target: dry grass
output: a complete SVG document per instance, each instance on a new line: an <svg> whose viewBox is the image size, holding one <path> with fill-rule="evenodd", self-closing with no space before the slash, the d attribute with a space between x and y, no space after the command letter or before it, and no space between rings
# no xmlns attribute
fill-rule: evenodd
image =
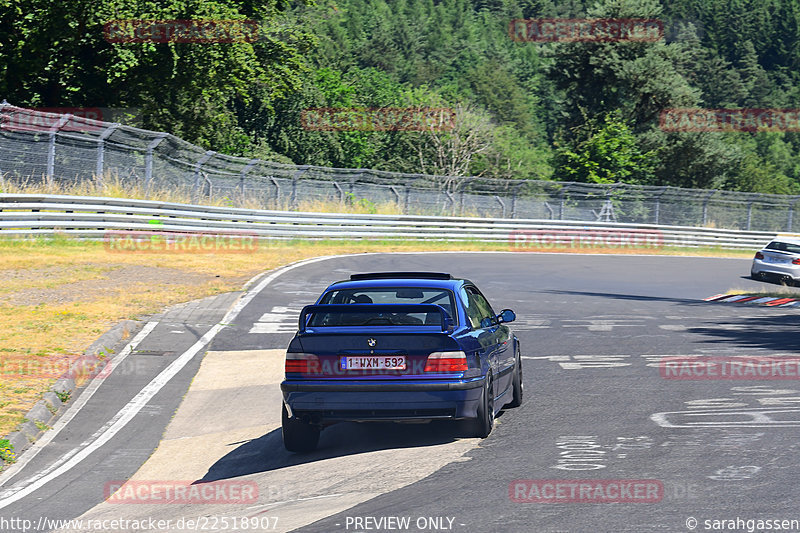
<svg viewBox="0 0 800 533"><path fill-rule="evenodd" d="M403 209L395 202L375 202L349 195L344 203L337 200L299 199L293 208L289 199L275 200L262 200L253 195L244 195L234 194L230 196L220 193L212 192L212 196L203 196L201 200L195 196L190 185L186 184L167 187L156 187L146 190L140 182L125 180L113 175L106 176L100 181L81 180L76 182L56 181L49 183L45 180L5 180L0 173L0 192L20 194L45 194L108 197L158 201L188 204L199 203L212 206L280 210L372 214L401 214Z"/></svg>

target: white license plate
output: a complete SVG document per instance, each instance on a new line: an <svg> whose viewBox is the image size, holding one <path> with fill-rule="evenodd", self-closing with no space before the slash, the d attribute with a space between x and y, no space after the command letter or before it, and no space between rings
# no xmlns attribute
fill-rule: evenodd
<svg viewBox="0 0 800 533"><path fill-rule="evenodd" d="M377 369L378 370L406 370L406 356L364 356L362 357L342 357L341 360L342 369L353 370Z"/></svg>
<svg viewBox="0 0 800 533"><path fill-rule="evenodd" d="M765 258L765 262L777 264L789 263L791 261L788 259L780 257L776 257L766 256Z"/></svg>

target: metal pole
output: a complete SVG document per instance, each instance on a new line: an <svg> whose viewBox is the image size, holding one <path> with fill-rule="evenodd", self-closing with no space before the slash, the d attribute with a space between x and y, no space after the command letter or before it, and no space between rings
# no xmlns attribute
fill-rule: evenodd
<svg viewBox="0 0 800 533"><path fill-rule="evenodd" d="M244 201L245 181L245 177L248 172L261 160L258 159L251 159L244 168L240 171L239 187L239 191L242 198L242 202Z"/></svg>
<svg viewBox="0 0 800 533"><path fill-rule="evenodd" d="M659 193L656 197L655 202L655 223L657 226L660 222L660 207L661 197L666 191L668 187L662 187Z"/></svg>
<svg viewBox="0 0 800 533"><path fill-rule="evenodd" d="M706 227L707 221L707 213L708 201L710 200L711 196L717 192L717 190L711 190L706 196L704 199L703 204L703 216L702 225Z"/></svg>
<svg viewBox="0 0 800 533"><path fill-rule="evenodd" d="M511 213L510 218L516 218L516 207L518 194L520 189L524 184L520 183L513 188L513 192L511 202Z"/></svg>
<svg viewBox="0 0 800 533"><path fill-rule="evenodd" d="M791 201L789 205L787 225L787 232L791 232L793 224L793 211L795 203L800 200L800 196L797 196Z"/></svg>
<svg viewBox="0 0 800 533"><path fill-rule="evenodd" d="M566 193L567 194L570 187L569 185L564 185L561 190L560 199L559 220L564 220L565 204Z"/></svg>
<svg viewBox="0 0 800 533"><path fill-rule="evenodd" d="M202 190L198 190L201 186L201 174L203 174L201 170L203 164L204 164L217 153L213 151L206 151L204 155L193 165L194 169L194 175L195 179L194 186L194 192L195 202L199 201L199 200L202 195ZM204 190L206 184L202 182L202 189ZM206 181L210 182L206 176L204 176ZM210 194L211 188L209 188L209 196Z"/></svg>
<svg viewBox="0 0 800 533"><path fill-rule="evenodd" d="M752 209L755 198L751 198L751 199L748 203L747 221L746 226L746 230L749 231L751 230L752 214ZM758 197L761 194L757 194Z"/></svg>
<svg viewBox="0 0 800 533"><path fill-rule="evenodd" d="M500 205L502 210L502 214L501 217L504 218L506 217L506 206L502 199L499 196L495 195L493 197Z"/></svg>
<svg viewBox="0 0 800 533"><path fill-rule="evenodd" d="M114 123L104 130L98 138L98 150L95 177L96 181L100 184L102 183L102 177L104 170L104 148L106 139L121 125L118 123Z"/></svg>
<svg viewBox="0 0 800 533"><path fill-rule="evenodd" d="M306 172L309 167L307 166L305 167L299 167L298 171L293 175L292 180L292 185L290 201L290 209L297 209L297 183L302 174Z"/></svg>
<svg viewBox="0 0 800 533"><path fill-rule="evenodd" d="M152 178L153 154L154 150L163 140L168 134L164 133L159 133L148 145L146 149L145 170L145 196L149 195L149 189Z"/></svg>
<svg viewBox="0 0 800 533"><path fill-rule="evenodd" d="M49 186L52 184L52 180L54 176L55 154L55 147L56 135L58 131L62 127L72 118L72 114L61 115L63 116L59 120L49 131L49 141L46 174L46 178Z"/></svg>

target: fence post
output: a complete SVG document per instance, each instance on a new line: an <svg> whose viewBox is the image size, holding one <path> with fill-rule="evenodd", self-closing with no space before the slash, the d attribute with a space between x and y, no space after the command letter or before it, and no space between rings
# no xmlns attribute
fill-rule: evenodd
<svg viewBox="0 0 800 533"><path fill-rule="evenodd" d="M195 180L194 185L193 195L196 199L195 202L199 201L200 196L205 188L205 183L202 184L202 189L200 188L201 184L201 170L203 165L217 153L209 150L193 165L194 175ZM210 180L205 176L203 176L208 183L210 184ZM209 187L209 196L211 191L211 187Z"/></svg>
<svg viewBox="0 0 800 533"><path fill-rule="evenodd" d="M95 178L98 184L102 184L102 178L104 170L104 154L105 140L121 125L118 123L113 123L101 133L97 140L98 144L98 148L96 169Z"/></svg>
<svg viewBox="0 0 800 533"><path fill-rule="evenodd" d="M495 195L492 197L500 204L502 211L502 218L506 218L506 206L502 199L499 196Z"/></svg>
<svg viewBox="0 0 800 533"><path fill-rule="evenodd" d="M711 197L711 196L717 192L717 190L711 190L705 197L703 201L703 214L702 225L705 227L707 223L707 211L708 203Z"/></svg>
<svg viewBox="0 0 800 533"><path fill-rule="evenodd" d="M668 187L661 187L661 189L656 197L655 202L655 223L656 225L660 224L660 209L661 197L666 191Z"/></svg>
<svg viewBox="0 0 800 533"><path fill-rule="evenodd" d="M751 230L752 212L752 208L754 201L755 203L755 198L751 198L749 202L748 201L747 221L746 226L746 230L749 231ZM755 196L762 196L758 193L757 192Z"/></svg>
<svg viewBox="0 0 800 533"><path fill-rule="evenodd" d="M800 200L800 196L795 196L793 200L791 201L789 205L787 225L787 232L791 232L793 224L793 211L795 203Z"/></svg>
<svg viewBox="0 0 800 533"><path fill-rule="evenodd" d="M345 203L345 195L343 190L336 180L332 182L335 189L337 190L339 198L339 203L342 205L346 204Z"/></svg>
<svg viewBox="0 0 800 533"><path fill-rule="evenodd" d="M524 183L520 183L513 187L511 203L511 209L510 218L516 218L516 208L517 198L520 190Z"/></svg>
<svg viewBox="0 0 800 533"><path fill-rule="evenodd" d="M145 197L149 196L149 190L152 177L153 155L154 150L163 140L169 134L163 133L159 133L148 145L146 149L145 166Z"/></svg>
<svg viewBox="0 0 800 533"><path fill-rule="evenodd" d="M565 202L566 196L570 187L571 186L567 184L562 187L560 194L559 220L563 220L564 218L565 206Z"/></svg>
<svg viewBox="0 0 800 533"><path fill-rule="evenodd" d="M308 166L304 167L299 167L298 171L292 176L292 184L290 202L290 209L297 210L297 183L302 174L308 170Z"/></svg>
<svg viewBox="0 0 800 533"><path fill-rule="evenodd" d="M67 114L62 116L54 126L49 129L49 139L47 159L46 177L48 185L52 185L52 181L54 176L55 154L55 144L57 132L72 118L73 114Z"/></svg>
<svg viewBox="0 0 800 533"><path fill-rule="evenodd" d="M6 101L8 100L3 99L0 103L0 119L2 118L1 116L4 111L4 108L8 106L12 106ZM0 180L4 179L3 178L3 172L1 167L0 169ZM2 123L2 120L0 120L0 123ZM3 188L5 188L4 185L3 183Z"/></svg>
<svg viewBox="0 0 800 533"><path fill-rule="evenodd" d="M241 202L243 206L244 201L245 185L245 177L248 172L261 160L257 159L251 159L241 171L239 177L239 191L241 198Z"/></svg>

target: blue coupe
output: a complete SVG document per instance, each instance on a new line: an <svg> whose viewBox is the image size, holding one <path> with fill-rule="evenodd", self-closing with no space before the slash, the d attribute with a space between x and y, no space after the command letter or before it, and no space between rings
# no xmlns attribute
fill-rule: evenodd
<svg viewBox="0 0 800 533"><path fill-rule="evenodd" d="M341 421L389 421L468 420L473 435L484 438L492 431L496 413L505 407L516 407L522 404L523 381L519 342L506 324L515 320L515 313L508 308L497 314L473 282L442 273L410 272L353 274L348 281L339 281L329 286L314 305L305 306L300 314L298 331L286 350L285 379L282 383L282 432L284 445L289 451L306 452L316 448L321 430L326 426Z"/></svg>

